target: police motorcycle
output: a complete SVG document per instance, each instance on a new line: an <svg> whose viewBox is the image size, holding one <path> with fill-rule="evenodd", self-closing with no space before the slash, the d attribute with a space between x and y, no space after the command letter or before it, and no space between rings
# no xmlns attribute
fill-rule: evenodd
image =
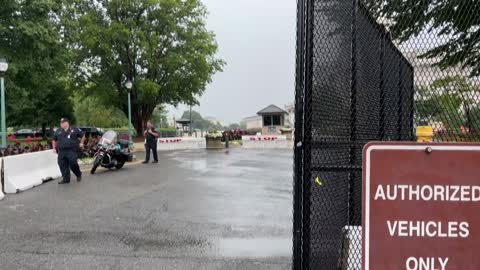
<svg viewBox="0 0 480 270"><path fill-rule="evenodd" d="M98 167L99 166L109 169L114 169L112 168L121 169L126 162L131 162L133 157L130 152L129 147L129 142L126 140L118 140L118 134L114 131L108 131L104 133L98 144L98 149L94 156L94 161L91 170L91 174L94 174Z"/></svg>

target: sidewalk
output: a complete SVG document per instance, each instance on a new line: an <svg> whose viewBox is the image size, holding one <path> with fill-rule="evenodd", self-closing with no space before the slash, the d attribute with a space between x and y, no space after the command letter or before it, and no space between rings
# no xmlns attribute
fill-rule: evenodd
<svg viewBox="0 0 480 270"><path fill-rule="evenodd" d="M144 152L145 150L144 142L135 142L133 145L133 150L132 148L131 153L133 153Z"/></svg>

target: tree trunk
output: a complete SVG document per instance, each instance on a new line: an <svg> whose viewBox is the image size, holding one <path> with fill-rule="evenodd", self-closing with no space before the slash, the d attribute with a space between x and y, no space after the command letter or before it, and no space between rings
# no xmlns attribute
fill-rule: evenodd
<svg viewBox="0 0 480 270"><path fill-rule="evenodd" d="M132 123L133 127L135 130L138 137L139 137L143 136L143 132L146 126L146 122L152 117L155 106L152 106L152 108L145 108L150 106L143 106L138 104L135 95L132 94L131 99L131 103ZM125 103L121 108L127 116L128 118L128 103Z"/></svg>
<svg viewBox="0 0 480 270"><path fill-rule="evenodd" d="M133 125L137 133L137 136L143 136L143 132L146 126L147 121L149 121L153 114L153 110L152 110L148 112L137 112L139 113L132 112L132 119Z"/></svg>
<svg viewBox="0 0 480 270"><path fill-rule="evenodd" d="M138 137L142 136L143 135L143 131L145 127L145 126L143 122L142 118L140 114L134 114L133 113L132 118L133 125L136 131Z"/></svg>
<svg viewBox="0 0 480 270"><path fill-rule="evenodd" d="M472 121L470 111L470 107L468 106L466 106L466 123L467 121L466 125L468 130L468 132L473 132L474 130Z"/></svg>
<svg viewBox="0 0 480 270"><path fill-rule="evenodd" d="M146 122L143 115L138 113L133 113L132 118L133 126L137 132L137 136L140 137L143 135L143 130L145 130Z"/></svg>
<svg viewBox="0 0 480 270"><path fill-rule="evenodd" d="M45 139L47 138L46 133L46 125L44 122L42 125L42 138Z"/></svg>

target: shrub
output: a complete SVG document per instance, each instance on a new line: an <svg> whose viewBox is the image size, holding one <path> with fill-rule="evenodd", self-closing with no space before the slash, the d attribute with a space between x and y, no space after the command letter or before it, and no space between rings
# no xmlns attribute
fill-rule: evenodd
<svg viewBox="0 0 480 270"><path fill-rule="evenodd" d="M161 138L176 137L177 135L176 129L174 128L161 128L157 130L159 133Z"/></svg>

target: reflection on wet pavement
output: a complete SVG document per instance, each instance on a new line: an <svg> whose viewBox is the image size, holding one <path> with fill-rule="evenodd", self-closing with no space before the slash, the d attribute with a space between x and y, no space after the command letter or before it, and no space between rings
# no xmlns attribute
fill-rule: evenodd
<svg viewBox="0 0 480 270"><path fill-rule="evenodd" d="M292 248L292 238L287 238L283 239L265 238L245 239L239 238L232 238L230 239L220 239L216 242L215 247L217 249L218 255L226 257L247 257L251 258L274 257L286 257L291 256Z"/></svg>
<svg viewBox="0 0 480 270"><path fill-rule="evenodd" d="M208 186L209 190L204 198L210 206L209 210L205 214L209 217L209 221L217 224L230 225L234 235L245 236L245 238L226 238L215 240L214 247L219 256L236 257L289 257L292 251L291 238L292 188L291 183L292 174L291 151L274 151L268 152L254 151L233 151L227 155L223 152L208 153L208 159L197 160L186 152L180 155L176 154L174 159L178 161L181 167L196 171L191 177L191 181L196 181Z"/></svg>

